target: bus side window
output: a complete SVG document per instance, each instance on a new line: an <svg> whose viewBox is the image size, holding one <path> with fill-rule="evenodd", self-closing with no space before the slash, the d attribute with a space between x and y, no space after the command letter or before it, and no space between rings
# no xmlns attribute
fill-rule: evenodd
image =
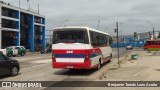
<svg viewBox="0 0 160 90"><path fill-rule="evenodd" d="M107 34L105 37L105 41L106 41L105 43L108 47L109 43L109 38Z"/></svg>
<svg viewBox="0 0 160 90"><path fill-rule="evenodd" d="M97 47L100 46L101 46L101 41L100 34L96 32L96 37L97 43Z"/></svg>
<svg viewBox="0 0 160 90"><path fill-rule="evenodd" d="M155 41L155 45L158 45L158 42Z"/></svg>
<svg viewBox="0 0 160 90"><path fill-rule="evenodd" d="M153 40L152 45L156 45L156 42L154 41Z"/></svg>
<svg viewBox="0 0 160 90"><path fill-rule="evenodd" d="M97 41L96 40L97 36L95 32L91 31L89 31L90 33L90 37L91 45L94 47L98 46L97 45Z"/></svg>
<svg viewBox="0 0 160 90"><path fill-rule="evenodd" d="M148 40L147 42L145 42L144 46L150 45L149 44Z"/></svg>
<svg viewBox="0 0 160 90"><path fill-rule="evenodd" d="M103 46L107 46L106 41L107 43L106 36L104 33L102 36Z"/></svg>
<svg viewBox="0 0 160 90"><path fill-rule="evenodd" d="M151 45L151 42L148 42L147 45Z"/></svg>
<svg viewBox="0 0 160 90"><path fill-rule="evenodd" d="M157 40L156 45L160 45L160 41L158 41Z"/></svg>
<svg viewBox="0 0 160 90"><path fill-rule="evenodd" d="M153 42L150 42L149 45L153 45Z"/></svg>

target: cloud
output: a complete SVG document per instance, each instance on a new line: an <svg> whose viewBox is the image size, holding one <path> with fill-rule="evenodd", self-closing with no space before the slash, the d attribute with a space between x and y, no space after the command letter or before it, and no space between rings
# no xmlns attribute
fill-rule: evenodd
<svg viewBox="0 0 160 90"><path fill-rule="evenodd" d="M133 34L135 31L139 33L142 32L148 32L152 27L145 21L151 21L157 31L160 27L159 19L160 21L160 11L159 13L160 7L160 0L30 0L30 6L35 10L37 10L38 6L39 3L40 7L40 12L41 14L46 16L46 27L47 29L51 29L62 24L65 20L69 20L70 21L64 23L65 25L69 25L88 26L93 28L97 28L98 22L99 19L100 21L100 29L107 32L112 33L110 34L115 35L114 32L114 28L116 28L116 22L118 21L123 24L119 26L123 28L123 34ZM14 5L18 6L18 0L5 0L3 1L9 2ZM27 8L27 4L26 0L21 0L21 7L23 8ZM144 26L148 28L144 28L141 26Z"/></svg>

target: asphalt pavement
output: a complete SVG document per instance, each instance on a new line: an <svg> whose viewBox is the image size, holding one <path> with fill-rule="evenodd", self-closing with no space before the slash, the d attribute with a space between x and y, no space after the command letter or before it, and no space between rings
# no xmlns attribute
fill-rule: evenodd
<svg viewBox="0 0 160 90"><path fill-rule="evenodd" d="M15 59L19 59L17 60L21 62L20 63L21 69L18 75L14 77L6 76L1 77L0 80L3 81L63 81L70 80L74 81L85 80L89 80L93 81L94 80L98 80L102 78L100 77L103 77L104 72L110 68L112 66L116 64L117 64L117 51L113 51L113 58L111 63L107 63L103 65L103 67L99 70L98 71L94 70L78 70L60 69L53 69L51 63L52 62L51 57L51 53L49 54L29 54L23 57L14 57ZM120 58L123 59L127 54L131 52L132 51L126 51L125 48L121 48L120 51ZM7 90L19 90L23 89L25 90L27 88L7 88ZM46 88L40 88L42 89L49 89L48 87ZM38 90L39 88L34 88L34 90L36 89ZM2 89L4 89L3 87Z"/></svg>

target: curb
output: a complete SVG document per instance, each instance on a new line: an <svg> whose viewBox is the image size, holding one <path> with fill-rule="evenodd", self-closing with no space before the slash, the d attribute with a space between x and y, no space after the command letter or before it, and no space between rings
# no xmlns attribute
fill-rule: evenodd
<svg viewBox="0 0 160 90"><path fill-rule="evenodd" d="M113 68L114 69L118 69L119 68L117 63L113 62L110 66L110 67L106 69L101 71L101 75L100 73L96 78L100 80L107 78L105 76L105 75L107 72L109 70ZM131 58L132 51L131 53L130 51L130 53L121 58L120 59L120 64L125 61L129 61ZM117 59L116 57L115 59Z"/></svg>

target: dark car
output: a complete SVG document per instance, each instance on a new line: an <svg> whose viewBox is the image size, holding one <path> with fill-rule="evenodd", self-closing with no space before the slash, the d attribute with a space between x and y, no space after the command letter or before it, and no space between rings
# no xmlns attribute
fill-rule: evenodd
<svg viewBox="0 0 160 90"><path fill-rule="evenodd" d="M9 75L13 76L17 75L20 69L19 62L16 60L9 58L1 53L0 54L0 76L5 75Z"/></svg>
<svg viewBox="0 0 160 90"><path fill-rule="evenodd" d="M41 54L46 53L48 53L52 51L51 47L46 47L46 48L41 50Z"/></svg>

